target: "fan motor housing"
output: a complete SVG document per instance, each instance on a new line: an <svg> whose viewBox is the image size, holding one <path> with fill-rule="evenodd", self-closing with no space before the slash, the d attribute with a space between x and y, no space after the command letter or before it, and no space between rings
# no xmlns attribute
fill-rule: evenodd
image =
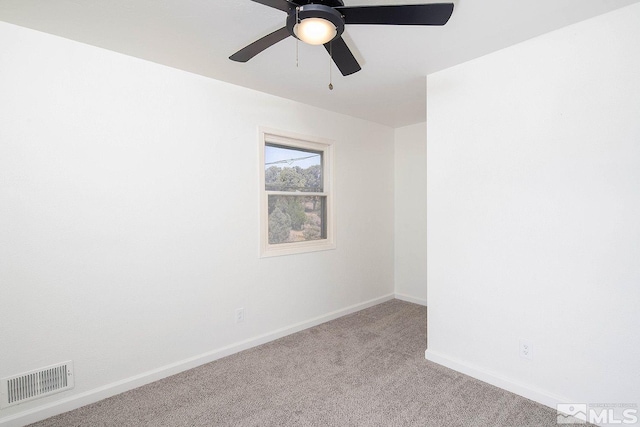
<svg viewBox="0 0 640 427"><path fill-rule="evenodd" d="M299 6L311 4L319 4L328 6L333 7L339 7L344 6L344 4L343 0L296 0L291 2Z"/></svg>
<svg viewBox="0 0 640 427"><path fill-rule="evenodd" d="M319 18L324 19L332 23L336 28L337 33L334 38L339 38L344 31L345 22L342 14L332 7L320 4L307 4L291 10L288 15L286 23L286 26L289 32L293 37L298 38L294 31L294 27L298 22L308 18Z"/></svg>

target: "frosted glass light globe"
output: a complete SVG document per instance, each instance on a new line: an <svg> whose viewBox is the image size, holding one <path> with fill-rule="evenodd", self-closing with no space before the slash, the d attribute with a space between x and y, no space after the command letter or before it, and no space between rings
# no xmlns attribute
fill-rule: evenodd
<svg viewBox="0 0 640 427"><path fill-rule="evenodd" d="M294 26L294 34L302 41L311 45L319 45L324 44L332 40L337 34L337 29L330 21L320 18L306 18Z"/></svg>

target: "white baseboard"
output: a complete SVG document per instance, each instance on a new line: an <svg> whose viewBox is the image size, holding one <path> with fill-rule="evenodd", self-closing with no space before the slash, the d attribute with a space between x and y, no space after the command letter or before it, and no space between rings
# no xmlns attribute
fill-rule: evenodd
<svg viewBox="0 0 640 427"><path fill-rule="evenodd" d="M418 298L411 296L403 294L395 293L394 295L396 299L413 303L418 304L423 306L427 306L427 301L426 299Z"/></svg>
<svg viewBox="0 0 640 427"><path fill-rule="evenodd" d="M0 419L0 427L15 427L27 425L107 398L170 376L242 351L318 325L390 300L394 298L394 293L338 310L283 328L236 343L153 370L85 392L75 395L9 416Z"/></svg>
<svg viewBox="0 0 640 427"><path fill-rule="evenodd" d="M478 367L474 366L427 349L425 352L425 359L431 361L467 375L505 390L547 406L555 410L558 403L562 403L573 402L571 400L530 386L501 376Z"/></svg>

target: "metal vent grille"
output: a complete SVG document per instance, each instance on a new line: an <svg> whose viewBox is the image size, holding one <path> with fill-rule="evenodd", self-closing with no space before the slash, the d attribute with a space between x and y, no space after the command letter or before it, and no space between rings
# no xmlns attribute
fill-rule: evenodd
<svg viewBox="0 0 640 427"><path fill-rule="evenodd" d="M46 396L72 388L74 385L72 361L68 361L60 364L54 365L6 378L1 379L1 389L2 399L0 402L0 407L5 407L14 405L38 398Z"/></svg>

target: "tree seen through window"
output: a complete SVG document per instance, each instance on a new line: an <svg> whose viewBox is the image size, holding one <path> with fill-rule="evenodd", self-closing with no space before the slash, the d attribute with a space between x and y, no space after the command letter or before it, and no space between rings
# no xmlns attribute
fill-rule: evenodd
<svg viewBox="0 0 640 427"><path fill-rule="evenodd" d="M317 240L326 238L326 196L322 194L324 190L323 175L322 152L301 149L272 144L265 144L265 189L268 193L268 238L269 244L274 244Z"/></svg>

